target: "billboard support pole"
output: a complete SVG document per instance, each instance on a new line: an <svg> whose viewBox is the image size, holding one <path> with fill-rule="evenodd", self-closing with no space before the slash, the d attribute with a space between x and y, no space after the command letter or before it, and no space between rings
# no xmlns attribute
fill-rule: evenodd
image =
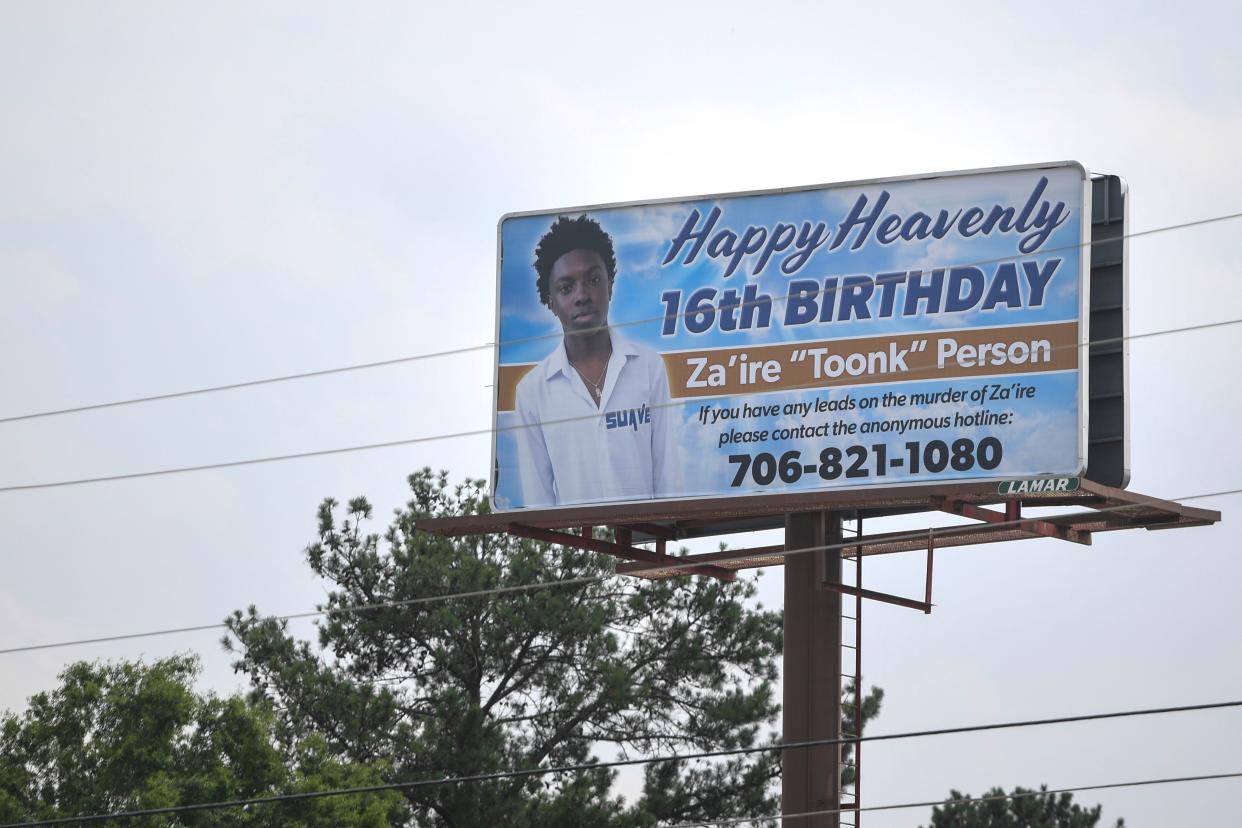
<svg viewBox="0 0 1242 828"><path fill-rule="evenodd" d="M786 514L785 537L785 557L783 684L783 739L786 743L841 738L841 593L824 589L823 584L841 584L841 554L839 548L823 549L842 542L842 517L840 512L816 511ZM782 752L782 815L789 815L839 808L840 798L840 745L821 745L813 747L789 749ZM839 815L834 813L786 820L782 823L790 828L839 828Z"/></svg>

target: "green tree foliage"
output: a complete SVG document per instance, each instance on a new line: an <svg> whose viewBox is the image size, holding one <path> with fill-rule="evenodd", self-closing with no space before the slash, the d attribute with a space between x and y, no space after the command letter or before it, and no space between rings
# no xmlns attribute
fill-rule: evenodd
<svg viewBox="0 0 1242 828"><path fill-rule="evenodd" d="M754 746L767 741L779 707L774 695L781 644L781 615L752 606L753 580L726 583L699 576L654 581L613 576L611 558L503 535L449 539L414 531L420 518L486 512L483 484L475 480L450 488L445 475L423 470L408 478L414 496L382 535L367 531L373 509L362 497L342 507L330 498L320 506L318 539L305 550L309 565L329 586L326 610L398 603L358 612L328 614L319 627L317 646L291 637L284 623L262 618L254 606L229 618L239 670L249 675L257 695L270 700L292 745L308 732L325 734L332 752L354 763L381 763L387 780L407 781L593 762L598 757L668 754ZM404 792L417 826L639 826L671 821L772 814L777 810L778 751L764 751L711 762L677 761L646 766L642 794L622 803L613 786L615 773L606 769L423 787ZM498 593L428 602L424 598L494 591ZM530 590L529 584L567 583Z"/></svg>
<svg viewBox="0 0 1242 828"><path fill-rule="evenodd" d="M192 688L198 668L194 657L168 658L151 663L75 663L63 671L58 689L33 696L23 715L6 714L0 722L0 823L155 808L377 783L383 766L366 767L330 757L324 738L308 734L288 756L277 749L276 719L268 706L241 698L196 694ZM377 828L391 824L405 807L396 793L378 793L277 805L184 814L177 818L176 825L319 828ZM96 824L153 827L175 824L166 816Z"/></svg>
<svg viewBox="0 0 1242 828"><path fill-rule="evenodd" d="M854 707L858 700L856 679L851 678L844 690L842 704L842 720L841 733L845 736L861 735L857 722ZM884 690L874 686L862 699L862 719L864 732L867 723L871 722L880 712L884 696ZM856 746L851 743L843 744L841 757L843 764L841 775L841 788L854 784L856 776L856 768L854 761Z"/></svg>
<svg viewBox="0 0 1242 828"><path fill-rule="evenodd" d="M1005 798L1004 790L998 787L990 790L980 798L974 800L968 795L953 791L947 804L933 808L930 828L1095 828L1101 817L1101 805L1088 809L1073 803L1071 793L1048 793L1044 785L1037 791L1016 786L1010 798ZM1118 819L1114 828L1124 828L1124 820Z"/></svg>

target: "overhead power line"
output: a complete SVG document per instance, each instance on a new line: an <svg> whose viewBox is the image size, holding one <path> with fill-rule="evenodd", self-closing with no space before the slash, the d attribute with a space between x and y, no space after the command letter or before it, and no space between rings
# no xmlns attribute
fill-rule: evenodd
<svg viewBox="0 0 1242 828"><path fill-rule="evenodd" d="M899 740L1103 720L1242 707L1242 700L1122 711L903 732L898 733L781 743L759 746L560 766L530 768L369 785L146 809L111 812L0 825L0 828L27 828L177 814L300 801L350 795L419 789L454 784L469 784L499 780L567 773L678 761L687 761L825 746ZM862 810L883 810L943 803L934 802L871 807ZM1154 783L1148 782L1114 783L1112 787ZM683 823L674 828L681 828L706 823ZM814 813L834 813L850 809L837 809ZM710 825L732 820L712 820ZM762 818L748 817L739 821L745 821ZM1175 781L1190 781L1190 776Z"/></svg>
<svg viewBox="0 0 1242 828"><path fill-rule="evenodd" d="M614 576L610 574L504 586L472 591L427 596L348 607L338 607L295 613L259 617L253 620L279 622L334 615L345 615L385 609L396 609L413 606L562 587L581 586L600 582ZM204 624L22 646L0 649L0 656L19 653L114 642L187 633L229 629L227 621ZM858 547L859 541L856 539L830 544L767 552L766 556L785 558L809 552L843 550ZM701 562L675 560L638 567L627 572L626 576L638 576L647 571L687 570L700 566ZM1180 502L1242 494L1241 488L1179 497L1174 499ZM886 536L888 541L922 539L927 536L927 529ZM988 524L994 528L1020 525L1026 519L1017 519ZM1133 508L1130 504L1095 509L1099 514Z"/></svg>
<svg viewBox="0 0 1242 828"><path fill-rule="evenodd" d="M544 425L556 425L599 418L599 413L568 417L528 424L521 423L502 427L475 429L373 443L203 464L38 483L9 485L0 487L0 493L35 490L163 476L360 452L514 431ZM1070 345L1053 346L1050 350L1074 350L1160 336L1192 332L1242 324L1242 318L1192 325L1118 337L1108 337ZM698 398L687 398L648 406L652 409L681 407L698 404ZM826 387L821 379L809 383L783 387L781 391L812 390ZM924 369L912 369L903 375L903 380L917 375L922 371L935 370L931 365Z"/></svg>
<svg viewBox="0 0 1242 828"><path fill-rule="evenodd" d="M492 347L492 342L481 345L462 347L358 364L322 369L271 377L153 395L5 417L0 417L0 424L139 404L181 398L297 380L383 367L468 353Z"/></svg>
<svg viewBox="0 0 1242 828"><path fill-rule="evenodd" d="M909 809L969 803L982 803L1040 796L1201 781L1209 781L1242 778L1242 772L1231 772L1099 784L1030 791L941 800L934 800L853 808L840 808L811 811L795 814L715 819L705 822L683 822L659 827L661 828L697 828L703 826L739 825L745 823L847 813Z"/></svg>
<svg viewBox="0 0 1242 828"><path fill-rule="evenodd" d="M493 348L499 345L512 345L561 338L562 332L551 333L486 343L381 360L184 390L9 416L0 418L0 424L162 401L318 377L390 366L463 354ZM1046 253L1089 247L1094 243L1102 246L1126 240L1230 220L1242 217L1242 213L1233 213L1182 223L1152 228L1097 242L1086 242L1047 248L1039 252ZM667 320L670 316L660 316L612 323L607 327L622 328ZM958 266L975 266L1003 261L1013 257L1008 256L963 263ZM787 297L773 297L774 302L786 301ZM688 316L694 312L688 310L675 316ZM744 302L737 307L746 307Z"/></svg>

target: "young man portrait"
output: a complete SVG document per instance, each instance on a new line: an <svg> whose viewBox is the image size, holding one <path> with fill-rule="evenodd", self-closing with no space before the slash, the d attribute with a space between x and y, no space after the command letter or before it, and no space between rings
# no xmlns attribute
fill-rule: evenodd
<svg viewBox="0 0 1242 828"><path fill-rule="evenodd" d="M646 499L680 494L681 478L674 432L680 411L671 408L667 374L659 353L629 340L609 325L609 310L618 265L612 239L591 217L559 217L537 243L534 265L539 298L559 322L563 335L555 349L519 382L516 393L516 437L523 505L527 508L592 502Z"/></svg>

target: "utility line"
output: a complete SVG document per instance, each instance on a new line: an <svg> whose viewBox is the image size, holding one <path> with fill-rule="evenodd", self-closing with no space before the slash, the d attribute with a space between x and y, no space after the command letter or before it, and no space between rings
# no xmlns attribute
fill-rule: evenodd
<svg viewBox="0 0 1242 828"><path fill-rule="evenodd" d="M899 733L780 743L769 745L591 763L501 771L314 791L118 812L103 813L1 825L0 828L23 828L186 813L379 792L413 790L450 784L474 783L564 773L571 773L674 761L685 761L816 747L878 741L889 741L1102 720L1242 707L1242 700L1122 711L913 731ZM942 803L936 802L904 805L876 806L866 810L892 809ZM685 823L674 827L701 825L705 823ZM848 808L815 813L837 813ZM765 818L749 817L741 821Z"/></svg>
<svg viewBox="0 0 1242 828"><path fill-rule="evenodd" d="M708 821L684 822L662 826L658 828L697 828L701 826L739 825L750 822L771 821L826 815L919 808L972 803L982 803L1040 796L1200 781L1209 781L1242 778L1242 772L1232 772L1109 783L1044 790L1037 790L952 799L847 808L826 809L785 815L772 815L757 817L727 818L712 819ZM37 825L45 823L26 823L22 825Z"/></svg>
<svg viewBox="0 0 1242 828"><path fill-rule="evenodd" d="M0 418L0 424L139 404L187 397L329 375L364 370L467 353L493 347L492 342L481 345L462 347L370 362L245 381L153 395L5 417Z"/></svg>
<svg viewBox="0 0 1242 828"><path fill-rule="evenodd" d="M558 425L579 421L596 419L601 415L597 413L490 428L475 429L358 445L307 451L230 461L38 483L0 486L0 493L35 490L128 480L288 461L367 451L514 431L546 425ZM1077 349L1121 343L1125 341L1225 327L1242 323L1242 318L1220 321L1107 338L1051 347L1050 351ZM792 385L776 390L782 392L833 388L822 380L816 380L808 383ZM649 405L650 409L676 408L698 404L699 397L689 397L664 403ZM921 369L912 369L903 374L902 381L908 381L919 374L938 370L935 366L929 365Z"/></svg>
<svg viewBox="0 0 1242 828"><path fill-rule="evenodd" d="M284 621L336 615L347 615L375 610L403 608L413 606L570 586L582 586L605 581L616 574L609 574L505 586L472 591L435 595L346 607L338 607L280 615L258 617L255 621ZM228 622L211 623L132 633L13 647L0 650L0 656L20 653L212 630L228 630ZM777 550L765 553L769 557L785 558L809 552L847 550L859 546L859 539L785 550ZM627 577L636 577L651 571L686 570L702 566L701 561L674 559L668 562L639 567L625 573ZM1241 488L1174 498L1179 502L1242 494ZM886 541L924 539L928 530L913 530L907 533L888 535ZM1027 518L987 524L993 528L1019 525L1031 519ZM1094 510L1099 513L1135 508L1132 503ZM739 557L746 557L746 550L738 550Z"/></svg>
<svg viewBox="0 0 1242 828"><path fill-rule="evenodd" d="M375 361L172 392L9 416L0 418L1 424L194 396L395 365L458 355L498 347L559 338L564 334L557 332L467 346ZM1148 229L1094 242L1084 242L1043 249L1039 253L1066 251L1096 245L1103 246L1131 239L1230 220L1242 217L1242 213L1232 213L1214 217ZM680 314L663 315L615 323L600 327L626 328L691 315L694 311L687 310ZM962 267L988 264L1009 260L1013 255L952 265ZM773 302L787 301L787 296L772 297ZM741 302L738 307L743 308L752 303Z"/></svg>
<svg viewBox="0 0 1242 828"><path fill-rule="evenodd" d="M347 615L375 610L393 609L452 600L461 600L564 586L580 586L601 582L614 575L586 576L572 579L516 585L394 601L262 617L254 620L265 621L284 621L335 615ZM228 622L212 623L142 632L0 649L0 655L4 655L82 645L114 642L194 632L228 629ZM673 567L665 566L659 568L668 569ZM809 549L796 551L814 551Z"/></svg>

